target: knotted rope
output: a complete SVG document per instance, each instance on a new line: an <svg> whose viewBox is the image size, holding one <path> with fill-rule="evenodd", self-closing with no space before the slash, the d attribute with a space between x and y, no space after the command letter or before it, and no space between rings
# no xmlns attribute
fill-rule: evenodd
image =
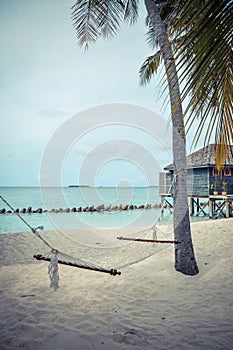
<svg viewBox="0 0 233 350"><path fill-rule="evenodd" d="M64 260L58 259L59 254L61 256L72 260L77 259L67 255L61 252L55 248L50 245L41 235L38 231L38 229L43 230L43 226L38 226L37 228L33 228L11 205L10 203L0 195L0 198L13 212L15 214L19 217L19 219L23 221L26 226L30 228L31 232L35 234L37 238L39 238L46 245L50 248L50 252L47 257L40 254L34 255L33 257L38 260L49 261L50 263L48 267L48 273L50 281L50 287L56 290L59 288L59 269L58 264L62 264L64 265L76 267L101 272L108 273L113 276L119 275L122 273L113 268L112 269L108 269L95 265L83 260L79 259L78 258L78 262L67 262Z"/></svg>

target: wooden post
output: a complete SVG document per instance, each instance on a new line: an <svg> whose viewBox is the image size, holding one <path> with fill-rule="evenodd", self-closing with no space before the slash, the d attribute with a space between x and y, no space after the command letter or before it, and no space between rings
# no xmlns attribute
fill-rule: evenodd
<svg viewBox="0 0 233 350"><path fill-rule="evenodd" d="M161 214L165 213L164 212L164 200L162 195L161 197Z"/></svg>
<svg viewBox="0 0 233 350"><path fill-rule="evenodd" d="M194 200L191 196L190 201L190 215L194 215Z"/></svg>
<svg viewBox="0 0 233 350"><path fill-rule="evenodd" d="M209 198L209 216L212 220L213 214L213 200Z"/></svg>
<svg viewBox="0 0 233 350"><path fill-rule="evenodd" d="M230 201L226 200L225 202L226 208L226 218L229 218L230 216Z"/></svg>
<svg viewBox="0 0 233 350"><path fill-rule="evenodd" d="M199 198L197 198L197 217L199 214L200 209L199 204Z"/></svg>

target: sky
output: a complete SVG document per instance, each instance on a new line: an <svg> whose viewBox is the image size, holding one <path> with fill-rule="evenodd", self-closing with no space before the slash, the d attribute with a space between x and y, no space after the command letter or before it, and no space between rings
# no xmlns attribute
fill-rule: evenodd
<svg viewBox="0 0 233 350"><path fill-rule="evenodd" d="M0 186L66 186L70 184L86 184L96 186L113 186L120 185L139 186L158 185L158 172L167 164L172 163L169 120L169 109L164 107L164 97L161 97L161 76L157 77L146 87L140 86L138 76L139 68L147 56L154 52L146 43L145 36L146 30L144 25L145 9L140 9L140 19L134 27L124 25L116 37L109 40L100 40L86 51L78 45L71 19L71 7L75 1L63 0L48 0L44 1L28 0L0 0L0 27L1 45L0 68L1 142L0 153L1 163Z"/></svg>

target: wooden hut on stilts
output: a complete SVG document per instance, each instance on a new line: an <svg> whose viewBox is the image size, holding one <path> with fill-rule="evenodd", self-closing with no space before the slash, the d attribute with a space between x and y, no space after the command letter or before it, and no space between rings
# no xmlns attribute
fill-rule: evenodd
<svg viewBox="0 0 233 350"><path fill-rule="evenodd" d="M227 218L232 216L233 208L233 145L229 145L227 155L222 170L218 171L216 167L215 158L215 145L211 144L194 152L187 156L187 183L188 195L190 202L190 215L195 215L199 216L200 214L207 215L211 218L215 217L223 216ZM171 210L172 206L173 189L174 169L173 164L169 164L164 168L165 172L160 172L159 183L159 194L161 198L161 204L162 208L167 208Z"/></svg>

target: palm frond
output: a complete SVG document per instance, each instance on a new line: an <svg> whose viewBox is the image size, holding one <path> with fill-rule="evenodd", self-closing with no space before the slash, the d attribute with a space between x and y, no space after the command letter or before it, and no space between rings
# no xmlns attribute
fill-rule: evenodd
<svg viewBox="0 0 233 350"><path fill-rule="evenodd" d="M72 7L72 14L71 16L74 28L75 28L78 41L78 43L86 49L92 44L96 41L100 34L100 30L97 24L97 20L99 13L99 7L95 1L89 0L77 0L75 4Z"/></svg>
<svg viewBox="0 0 233 350"><path fill-rule="evenodd" d="M98 23L100 31L100 35L104 38L107 38L115 36L118 32L123 19L125 9L125 5L123 1L119 0L111 1L113 0L103 0L98 2L102 3L101 4L101 10L98 17Z"/></svg>
<svg viewBox="0 0 233 350"><path fill-rule="evenodd" d="M186 126L190 129L198 115L202 115L198 130L195 135L195 143L197 143L204 131L205 133L205 143L209 142L212 137L217 145L216 152L216 158L217 166L220 167L226 155L226 144L233 144L233 123L232 119L233 113L232 99L233 93L233 54L232 50L233 38L232 33L233 11L233 2L230 0L219 1L215 0L187 0L174 23L175 31L175 38L183 39L174 41L177 65L183 87L181 94L181 100L190 99L184 114L187 116ZM208 127L205 123L209 123Z"/></svg>
<svg viewBox="0 0 233 350"><path fill-rule="evenodd" d="M162 56L161 51L157 51L154 55L148 57L143 63L139 71L139 77L140 85L145 85L149 83L152 78L157 72L162 59Z"/></svg>
<svg viewBox="0 0 233 350"><path fill-rule="evenodd" d="M139 12L139 0L124 0L125 11L124 16L124 21L129 23L131 25L135 24L138 18Z"/></svg>
<svg viewBox="0 0 233 350"><path fill-rule="evenodd" d="M123 1L119 0L77 0L75 4L72 7L72 13L71 17L76 33L79 45L84 47L86 50L92 43L93 45L100 36L107 37L116 35L120 27L124 15L125 9L125 5Z"/></svg>
<svg viewBox="0 0 233 350"><path fill-rule="evenodd" d="M148 32L147 30L146 36L146 40L147 44L153 48L154 49L158 47L158 41L156 36L155 35L153 27L149 25Z"/></svg>

